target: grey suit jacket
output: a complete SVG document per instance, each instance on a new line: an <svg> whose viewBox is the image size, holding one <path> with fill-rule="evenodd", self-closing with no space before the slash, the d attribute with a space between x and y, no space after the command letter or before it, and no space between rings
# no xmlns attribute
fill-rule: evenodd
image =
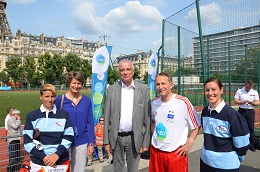
<svg viewBox="0 0 260 172"><path fill-rule="evenodd" d="M22 131L21 126L21 122L20 120L16 120L15 118L11 116L8 120L7 122L8 132L8 136L13 136L8 138L7 139L8 143L9 143L15 140L21 140Z"/></svg>
<svg viewBox="0 0 260 172"><path fill-rule="evenodd" d="M134 140L135 147L137 152L140 153L140 147L149 147L150 143L150 121L151 105L149 100L150 96L148 86L135 81L134 82L135 87L134 92L133 113L132 124L132 128ZM115 148L118 134L120 120L121 112L120 114L121 108L121 93L122 83L121 81L108 87L105 105L104 118L105 121L104 126L104 144L110 144L113 150Z"/></svg>

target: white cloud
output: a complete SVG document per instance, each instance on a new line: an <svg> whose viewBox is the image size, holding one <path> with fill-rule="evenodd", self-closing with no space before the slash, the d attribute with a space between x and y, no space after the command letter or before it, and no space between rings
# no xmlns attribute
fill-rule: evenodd
<svg viewBox="0 0 260 172"><path fill-rule="evenodd" d="M115 32L122 34L127 34L133 32L150 31L159 29L161 26L161 21L163 17L159 11L154 7L146 5L142 5L139 1L128 1L123 7L119 7L110 11L104 18L105 22L106 27L107 26Z"/></svg>
<svg viewBox="0 0 260 172"><path fill-rule="evenodd" d="M152 49L158 50L162 44L162 39L158 39L160 40L153 41L152 44Z"/></svg>
<svg viewBox="0 0 260 172"><path fill-rule="evenodd" d="M74 4L72 14L72 18L76 24L79 30L84 34L91 34L95 33L101 29L101 28L97 22L97 18L95 15L95 7L93 2L87 0L85 1L72 1L75 2L71 4Z"/></svg>
<svg viewBox="0 0 260 172"><path fill-rule="evenodd" d="M83 1L81 0L73 1L74 6L73 8L72 17L80 31L85 34L96 34L105 32L106 33L116 33L121 35L142 32L150 31L159 30L161 26L161 22L163 17L156 7L152 7L154 6L143 5L138 1L129 1L123 6L118 7L109 11L106 15L102 16L97 16L99 15L94 13L102 9L98 9L92 1L88 0Z"/></svg>
<svg viewBox="0 0 260 172"><path fill-rule="evenodd" d="M204 23L208 25L216 24L220 24L222 20L221 17L221 9L219 5L214 2L213 3L206 5L201 6L200 9L201 21ZM189 11L188 15L184 18L188 21L191 22L197 22L197 14L196 9L192 9L194 10Z"/></svg>
<svg viewBox="0 0 260 172"><path fill-rule="evenodd" d="M144 0L144 3L149 5L157 7L157 8L161 7L165 7L166 5L165 1L163 0Z"/></svg>

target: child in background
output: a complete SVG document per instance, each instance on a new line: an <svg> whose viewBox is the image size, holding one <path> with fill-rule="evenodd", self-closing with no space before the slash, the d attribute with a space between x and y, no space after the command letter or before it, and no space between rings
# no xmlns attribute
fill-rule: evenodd
<svg viewBox="0 0 260 172"><path fill-rule="evenodd" d="M98 158L100 162L104 162L103 155L104 157L103 152L103 137L104 121L104 117L101 116L99 120L99 122L95 127L96 144L96 145L98 152ZM87 165L89 166L92 165L93 155L88 155L88 161ZM111 152L108 152L109 159L108 157L107 163L110 164L112 160L112 156Z"/></svg>

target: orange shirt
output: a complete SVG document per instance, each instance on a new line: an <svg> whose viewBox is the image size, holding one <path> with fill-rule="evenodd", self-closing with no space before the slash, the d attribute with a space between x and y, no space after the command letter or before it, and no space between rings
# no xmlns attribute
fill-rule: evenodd
<svg viewBox="0 0 260 172"><path fill-rule="evenodd" d="M103 146L103 138L104 134L103 129L104 131L104 125L99 124L98 123L95 127L96 142L96 145L99 146Z"/></svg>

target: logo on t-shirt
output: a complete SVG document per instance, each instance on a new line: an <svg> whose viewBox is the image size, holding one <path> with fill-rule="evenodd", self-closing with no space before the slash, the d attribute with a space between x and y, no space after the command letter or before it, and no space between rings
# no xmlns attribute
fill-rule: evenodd
<svg viewBox="0 0 260 172"><path fill-rule="evenodd" d="M223 132L223 133L227 131L227 128L224 126L218 126L216 127L218 131Z"/></svg>
<svg viewBox="0 0 260 172"><path fill-rule="evenodd" d="M170 122L172 122L170 123L174 122L174 111L169 111L167 115L167 120L165 121Z"/></svg>
<svg viewBox="0 0 260 172"><path fill-rule="evenodd" d="M155 131L156 129L156 139L160 141L163 141L167 136L168 132L165 126L161 123L160 123L156 126Z"/></svg>
<svg viewBox="0 0 260 172"><path fill-rule="evenodd" d="M63 127L64 125L64 124L60 122L56 122L54 125L54 126L59 127Z"/></svg>

